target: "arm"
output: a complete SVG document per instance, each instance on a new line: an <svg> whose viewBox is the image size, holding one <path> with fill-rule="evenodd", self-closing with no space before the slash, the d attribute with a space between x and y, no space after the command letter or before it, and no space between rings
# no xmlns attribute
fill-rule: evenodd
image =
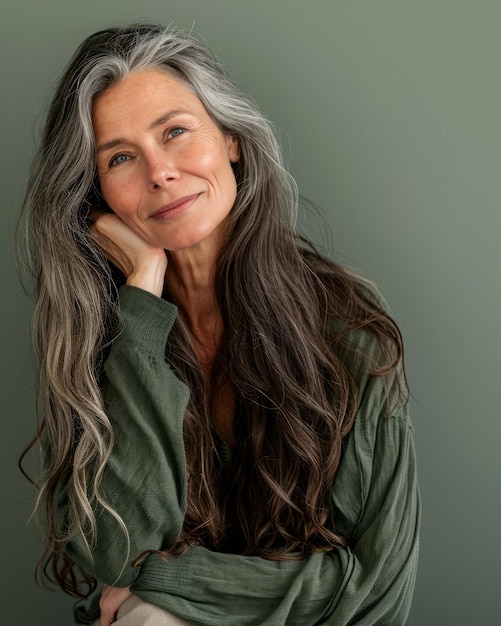
<svg viewBox="0 0 501 626"><path fill-rule="evenodd" d="M316 553L300 561L269 561L256 557L217 553L194 546L183 556L165 563L153 554L147 558L132 591L144 600L156 604L196 626L231 626L235 624L303 626L307 624L332 624L401 626L405 622L410 606L417 564L419 511L419 499L412 432L406 407L399 407L391 417L385 417L386 406L381 400L383 393L381 380L373 379L367 386L332 493L333 507L337 511L336 523L350 537L348 547L331 553Z"/></svg>
<svg viewBox="0 0 501 626"><path fill-rule="evenodd" d="M194 546L182 557L165 562L154 554L146 558L131 590L140 597L186 619L194 625L217 626L238 624L282 624L302 626L308 623L342 623L360 626L372 624L399 625L405 622L413 587L417 559L419 507L412 436L406 409L402 407L391 418L386 418L381 382L374 378L369 384L361 384L365 391L339 474L333 489L333 502L341 525L350 539L348 548L330 553L318 553L300 561L268 561L261 558L211 552L205 548Z"/></svg>
<svg viewBox="0 0 501 626"><path fill-rule="evenodd" d="M418 560L420 505L412 427L409 419L407 406L400 406L391 416L386 416L387 405L380 406L376 400L382 396L381 381L375 380L370 385L352 437L333 494L334 503L340 514L340 520L352 528L349 541L350 549L346 551L346 567L351 573L345 578L343 592L334 614L343 623L360 626L379 624L399 626L405 624L412 600ZM362 493L359 507L351 505L350 489ZM371 413L379 416L377 420L371 419Z"/></svg>
<svg viewBox="0 0 501 626"><path fill-rule="evenodd" d="M145 550L165 547L177 539L183 523L186 493L185 463L182 425L184 412L189 398L189 391L178 379L165 361L165 344L176 314L174 306L141 289L125 285L120 292L122 331L113 344L110 355L105 365L105 405L113 428L114 438L113 450L104 472L100 488L103 497L123 519L129 533L130 547L117 520L100 505L95 512L97 523L97 545L91 556L82 538L77 538L66 547L68 555L102 582L121 587L129 585L137 576L139 568L132 568L130 563Z"/></svg>

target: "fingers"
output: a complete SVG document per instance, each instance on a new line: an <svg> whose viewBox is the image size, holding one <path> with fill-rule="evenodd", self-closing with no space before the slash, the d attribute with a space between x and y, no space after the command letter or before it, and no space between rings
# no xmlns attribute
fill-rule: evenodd
<svg viewBox="0 0 501 626"><path fill-rule="evenodd" d="M90 215L93 222L90 229L94 239L101 248L110 261L116 265L127 277L136 269L138 263L142 257L151 247L150 245L139 236L117 216L115 214L92 211Z"/></svg>
<svg viewBox="0 0 501 626"><path fill-rule="evenodd" d="M133 270L133 264L131 260L124 251L120 245L114 238L113 223L109 224L109 220L105 221L102 213L99 217L95 217L90 227L90 232L92 237L95 242L101 249L109 260L127 277ZM120 221L118 217L109 215L110 217Z"/></svg>
<svg viewBox="0 0 501 626"><path fill-rule="evenodd" d="M95 210L96 209L91 209L88 214L88 218L93 222L96 222L99 218L100 216L104 215L104 212Z"/></svg>
<svg viewBox="0 0 501 626"><path fill-rule="evenodd" d="M100 622L101 626L110 626L115 621L117 613L122 604L133 594L130 591L129 587L121 588L111 587L107 585L104 585L99 603L100 611Z"/></svg>
<svg viewBox="0 0 501 626"><path fill-rule="evenodd" d="M161 297L163 289L165 274L167 267L167 257L163 248L156 248L143 239L115 214L93 211L89 214L92 221L90 231L94 240L110 261L120 269L127 279L127 284L139 287Z"/></svg>

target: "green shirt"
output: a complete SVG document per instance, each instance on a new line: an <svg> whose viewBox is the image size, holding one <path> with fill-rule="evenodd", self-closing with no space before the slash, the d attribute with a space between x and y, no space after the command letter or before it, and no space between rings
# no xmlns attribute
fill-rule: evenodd
<svg viewBox="0 0 501 626"><path fill-rule="evenodd" d="M119 291L123 330L114 342L105 366L106 379L105 400L116 440L100 486L104 497L124 520L130 536L129 547L116 520L104 508L97 509L97 546L90 555L81 537L67 544L67 554L99 580L113 586L132 586L133 593L197 626L234 626L393 625L404 625L410 606L416 574L418 550L419 500L412 431L406 406L398 405L388 417L388 394L381 379L360 374L360 404L332 492L332 504L336 512L336 530L349 538L349 547L330 553L315 553L299 561L271 561L258 557L215 552L202 547L191 547L185 555L165 561L158 555L150 554L135 568L130 563L145 550L159 550L173 543L181 532L186 504L186 480L183 435L183 416L190 393L165 360L165 346L178 310L171 304L140 289L126 286ZM67 510L64 496L60 503L63 515Z"/></svg>

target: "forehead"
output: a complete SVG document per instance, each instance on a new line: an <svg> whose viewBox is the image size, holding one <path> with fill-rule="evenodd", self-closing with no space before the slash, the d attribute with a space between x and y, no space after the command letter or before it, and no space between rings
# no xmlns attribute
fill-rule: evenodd
<svg viewBox="0 0 501 626"><path fill-rule="evenodd" d="M135 72L110 87L94 99L92 113L95 134L102 134L110 125L114 126L120 122L135 121L168 113L173 109L195 114L205 114L205 108L199 99L180 79L165 71L154 69L150 69Z"/></svg>

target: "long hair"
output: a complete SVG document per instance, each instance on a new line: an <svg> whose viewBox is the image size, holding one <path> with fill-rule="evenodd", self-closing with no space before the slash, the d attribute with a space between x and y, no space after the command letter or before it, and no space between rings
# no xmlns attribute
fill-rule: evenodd
<svg viewBox="0 0 501 626"><path fill-rule="evenodd" d="M319 550L331 551L345 543L337 531L328 498L341 460L344 440L352 428L357 406L356 348L350 337L358 331L372 336L379 349L359 355L370 374L391 377L400 368L403 351L400 332L372 291L355 275L326 258L298 236L294 225L299 200L295 183L284 168L274 130L250 99L242 95L214 57L194 38L170 27L143 24L103 30L87 38L76 52L60 82L50 107L39 153L34 162L23 211L29 263L35 282L33 340L37 362L38 424L34 441L45 450L35 511L41 520L46 552L42 559L44 576L72 595L82 594L80 582L93 583L63 552L66 541L81 534L91 550L96 541L93 506L97 501L114 513L100 495L99 482L113 445L113 430L104 408L100 384L103 359L118 327L117 287L120 280L90 236L88 226L89 209L101 201L97 173L91 110L95 97L133 72L156 67L172 74L197 95L220 130L238 138L241 158L234 166L237 190L216 272L216 293L224 324L223 340L209 381L197 361L186 324L179 316L171 333L166 357L192 392L184 420L188 483L188 502L181 542L223 549L230 529L238 528L239 552L274 559L294 559ZM236 421L237 449L231 480L225 472L211 415L214 395L222 382L230 385L238 408ZM67 485L72 522L64 527L51 515L60 485ZM128 530L115 513L126 535Z"/></svg>

